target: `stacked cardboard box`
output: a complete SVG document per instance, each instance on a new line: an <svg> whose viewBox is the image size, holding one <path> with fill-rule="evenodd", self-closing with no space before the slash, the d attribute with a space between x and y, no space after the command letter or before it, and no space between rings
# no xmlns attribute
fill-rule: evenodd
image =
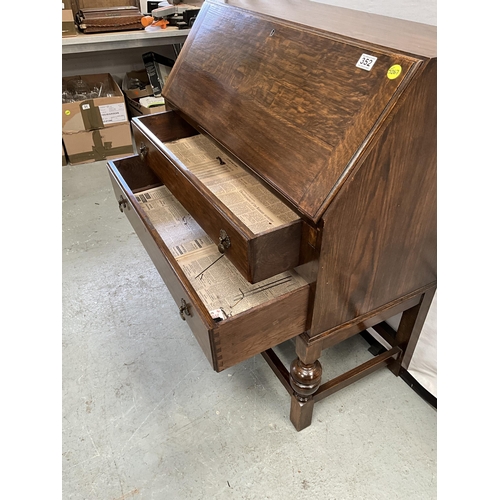
<svg viewBox="0 0 500 500"><path fill-rule="evenodd" d="M69 162L73 164L84 163L127 156L133 154L131 131L126 108L124 95L110 74L98 74L67 77L63 77L62 81L67 97L63 95L62 114L62 136ZM84 88L87 92L80 91L79 87Z"/></svg>
<svg viewBox="0 0 500 500"><path fill-rule="evenodd" d="M74 20L74 17L72 9L70 0L63 0L62 5L62 37L66 37L77 36L77 32Z"/></svg>

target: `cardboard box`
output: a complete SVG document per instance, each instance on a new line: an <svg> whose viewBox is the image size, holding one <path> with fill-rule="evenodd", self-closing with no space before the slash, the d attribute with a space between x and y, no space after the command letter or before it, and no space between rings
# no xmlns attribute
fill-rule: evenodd
<svg viewBox="0 0 500 500"><path fill-rule="evenodd" d="M160 113L166 111L166 106L145 107L140 105L140 103L132 101L127 100L128 109L130 117L142 116L151 114L155 114Z"/></svg>
<svg viewBox="0 0 500 500"><path fill-rule="evenodd" d="M143 97L153 96L153 91L149 81L147 72L144 68L144 70L128 72L125 76L122 83L122 89L125 96L128 112L131 117L140 116L162 112L168 109L165 105L161 106L149 107L142 106L139 101ZM138 80L140 83L140 87L133 88L137 83Z"/></svg>
<svg viewBox="0 0 500 500"><path fill-rule="evenodd" d="M170 108L166 105L160 105L152 107L145 107L139 102L140 98L131 99L126 97L127 106L129 114L132 117L136 116L140 116L159 113L165 111Z"/></svg>
<svg viewBox="0 0 500 500"><path fill-rule="evenodd" d="M71 164L78 164L125 157L133 154L133 148L131 142L131 136L130 123L128 122L102 129L74 134L65 135L64 139L66 149L68 152L68 159Z"/></svg>
<svg viewBox="0 0 500 500"><path fill-rule="evenodd" d="M66 88L75 102L67 102L62 104L62 137L70 164L84 163L127 156L133 154L132 136L123 93L110 74L99 74L68 77L62 77L63 88Z"/></svg>
<svg viewBox="0 0 500 500"><path fill-rule="evenodd" d="M122 88L123 94L127 97L132 99L149 96L153 96L153 90L150 84L149 79L147 73L145 69L142 70L127 72L124 77L122 81Z"/></svg>
<svg viewBox="0 0 500 500"><path fill-rule="evenodd" d="M62 17L62 37L66 37L77 36L77 32L75 24L74 19L73 11L69 8L65 8L64 2L63 4Z"/></svg>

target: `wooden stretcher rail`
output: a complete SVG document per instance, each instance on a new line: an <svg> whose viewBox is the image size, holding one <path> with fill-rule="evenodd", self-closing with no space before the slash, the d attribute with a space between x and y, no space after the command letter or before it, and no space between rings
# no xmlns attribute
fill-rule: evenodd
<svg viewBox="0 0 500 500"><path fill-rule="evenodd" d="M401 355L402 351L399 347L394 347L369 360L323 384L319 387L317 391L310 399L316 403L355 382L377 370L385 365L389 365L396 357ZM264 358L287 391L292 396L294 392L290 383L290 373L276 354L271 348L261 353Z"/></svg>

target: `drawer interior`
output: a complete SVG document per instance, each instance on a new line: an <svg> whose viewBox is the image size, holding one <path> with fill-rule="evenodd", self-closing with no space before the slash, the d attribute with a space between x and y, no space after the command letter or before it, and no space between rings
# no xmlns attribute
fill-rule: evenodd
<svg viewBox="0 0 500 500"><path fill-rule="evenodd" d="M157 115L155 119L144 119L140 120L158 139L167 154L182 169L189 172L223 204L252 234L257 235L286 226L299 221L300 217L277 196L270 191L256 176L245 169L241 163L208 136L198 132L173 111Z"/></svg>
<svg viewBox="0 0 500 500"><path fill-rule="evenodd" d="M201 227L147 165L139 161L130 161L113 162L148 220L155 229L178 264L205 307L215 322L220 322L298 289L307 286L307 282L293 269L256 283L250 285L225 255L220 253L217 246Z"/></svg>
<svg viewBox="0 0 500 500"><path fill-rule="evenodd" d="M255 235L284 226L299 220L299 216L277 197L270 192L257 178L242 167L205 135L198 134L190 137L163 143L167 148L177 159L181 164L196 176L198 180L212 192L218 200L222 203Z"/></svg>
<svg viewBox="0 0 500 500"><path fill-rule="evenodd" d="M213 319L218 322L258 306L306 285L305 280L293 270L287 271L252 285L246 281L225 255L220 253L216 245L164 185L160 186L134 192L136 199L151 223L163 240Z"/></svg>

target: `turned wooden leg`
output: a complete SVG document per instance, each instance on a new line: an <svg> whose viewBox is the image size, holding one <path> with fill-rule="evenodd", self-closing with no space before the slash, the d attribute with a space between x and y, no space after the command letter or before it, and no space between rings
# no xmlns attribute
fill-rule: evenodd
<svg viewBox="0 0 500 500"><path fill-rule="evenodd" d="M314 402L313 396L319 387L321 381L322 369L320 362L317 360L311 363L304 363L298 358L292 362L290 370L290 383L294 392L291 398L291 402L290 419L298 432L311 424Z"/></svg>

